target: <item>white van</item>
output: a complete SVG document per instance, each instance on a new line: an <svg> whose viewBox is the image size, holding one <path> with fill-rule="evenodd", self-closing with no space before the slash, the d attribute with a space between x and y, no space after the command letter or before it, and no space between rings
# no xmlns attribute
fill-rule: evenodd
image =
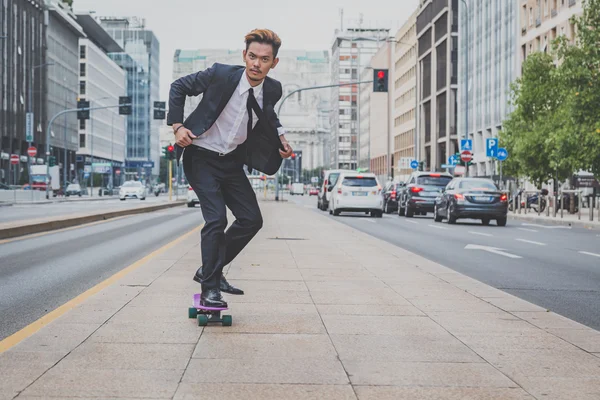
<svg viewBox="0 0 600 400"><path fill-rule="evenodd" d="M290 194L293 195L304 195L304 184L302 183L293 183L291 186Z"/></svg>
<svg viewBox="0 0 600 400"><path fill-rule="evenodd" d="M331 170L325 171L324 179L323 184L319 189L318 198L318 208L323 211L327 211L329 207L329 200L331 196L330 190L334 187L341 173L353 173L356 171L341 169L336 170Z"/></svg>

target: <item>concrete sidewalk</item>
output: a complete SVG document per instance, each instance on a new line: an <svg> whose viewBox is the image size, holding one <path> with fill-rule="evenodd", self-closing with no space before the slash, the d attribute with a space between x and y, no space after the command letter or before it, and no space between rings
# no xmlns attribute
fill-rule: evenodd
<svg viewBox="0 0 600 400"><path fill-rule="evenodd" d="M227 296L234 325L201 327L186 315L193 295L200 288L191 278L199 263L199 234L197 230L126 269L92 296L84 295L48 317L61 316L0 355L0 398L28 399L49 398L268 399L495 399L549 399L588 400L600 398L600 333L470 278L294 204L263 202L265 227L227 271L228 280L246 290L246 296Z"/></svg>

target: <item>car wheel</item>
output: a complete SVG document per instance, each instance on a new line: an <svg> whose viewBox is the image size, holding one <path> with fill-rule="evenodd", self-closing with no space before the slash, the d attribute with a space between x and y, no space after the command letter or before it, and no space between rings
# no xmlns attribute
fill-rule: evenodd
<svg viewBox="0 0 600 400"><path fill-rule="evenodd" d="M405 211L405 217L410 218L412 218L414 216L414 212L407 204Z"/></svg>
<svg viewBox="0 0 600 400"><path fill-rule="evenodd" d="M439 215L437 205L435 205L434 208L434 221L437 222L442 222L443 218Z"/></svg>
<svg viewBox="0 0 600 400"><path fill-rule="evenodd" d="M405 212L404 213L404 208L401 207L399 203L398 208L398 212L397 210L398 216L403 216Z"/></svg>
<svg viewBox="0 0 600 400"><path fill-rule="evenodd" d="M140 198L140 200L147 200L145 199L147 198L144 197Z"/></svg>
<svg viewBox="0 0 600 400"><path fill-rule="evenodd" d="M496 218L497 224L497 225L502 227L506 226L507 222L507 217Z"/></svg>
<svg viewBox="0 0 600 400"><path fill-rule="evenodd" d="M336 210L333 211L333 216L338 216L340 215L340 211Z"/></svg>
<svg viewBox="0 0 600 400"><path fill-rule="evenodd" d="M482 221L482 225L487 226L490 224L490 219L488 218L483 218Z"/></svg>
<svg viewBox="0 0 600 400"><path fill-rule="evenodd" d="M124 198L119 199L122 201L123 201L127 200Z"/></svg>
<svg viewBox="0 0 600 400"><path fill-rule="evenodd" d="M388 204L389 203L385 202L384 207L384 212L385 214L389 214L389 211Z"/></svg>
<svg viewBox="0 0 600 400"><path fill-rule="evenodd" d="M192 202L191 202L186 205L190 208L192 208L196 205Z"/></svg>
<svg viewBox="0 0 600 400"><path fill-rule="evenodd" d="M448 224L455 224L457 219L452 213L450 207L448 207L447 210L447 218Z"/></svg>
<svg viewBox="0 0 600 400"><path fill-rule="evenodd" d="M330 213L328 214L333 215L333 211L330 207L329 212Z"/></svg>

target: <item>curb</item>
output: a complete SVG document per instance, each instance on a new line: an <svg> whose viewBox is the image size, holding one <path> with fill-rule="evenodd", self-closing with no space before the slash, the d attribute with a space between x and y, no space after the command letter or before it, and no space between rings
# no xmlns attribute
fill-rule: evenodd
<svg viewBox="0 0 600 400"><path fill-rule="evenodd" d="M138 214L156 211L180 206L186 204L186 201L176 201L171 203L154 205L126 210L110 211L62 219L51 220L38 223L31 223L23 225L4 228L0 228L0 239L7 239L37 233L61 229L122 216Z"/></svg>
<svg viewBox="0 0 600 400"><path fill-rule="evenodd" d="M576 227L588 229L600 229L600 223L581 220L570 220L562 219L559 217L553 218L533 216L523 215L513 215L509 213L509 217L513 220L526 221L530 222L545 223L555 225Z"/></svg>

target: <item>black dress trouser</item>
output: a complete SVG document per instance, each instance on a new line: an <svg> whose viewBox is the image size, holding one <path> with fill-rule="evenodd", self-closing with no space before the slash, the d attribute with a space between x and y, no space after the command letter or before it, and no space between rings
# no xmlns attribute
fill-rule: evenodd
<svg viewBox="0 0 600 400"><path fill-rule="evenodd" d="M257 233L261 229L263 222L255 193L243 169L243 163L239 155L239 149L223 157L214 152L191 145L185 149L183 156L183 166L186 177L191 186L198 196L205 224L201 232L202 276L202 291L213 288L219 288L223 268L232 261ZM226 206L231 210L236 219L226 232L227 223Z"/></svg>

